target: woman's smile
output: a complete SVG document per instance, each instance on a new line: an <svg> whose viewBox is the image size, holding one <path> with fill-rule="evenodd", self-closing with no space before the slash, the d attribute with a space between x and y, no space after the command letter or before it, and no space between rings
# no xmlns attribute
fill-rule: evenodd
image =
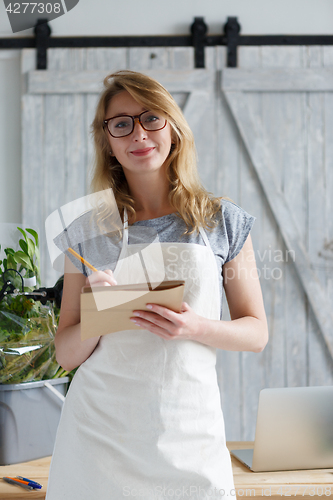
<svg viewBox="0 0 333 500"><path fill-rule="evenodd" d="M147 148L139 148L135 150L131 151L131 155L132 154L135 156L145 156L147 155L155 149L155 147L149 147Z"/></svg>

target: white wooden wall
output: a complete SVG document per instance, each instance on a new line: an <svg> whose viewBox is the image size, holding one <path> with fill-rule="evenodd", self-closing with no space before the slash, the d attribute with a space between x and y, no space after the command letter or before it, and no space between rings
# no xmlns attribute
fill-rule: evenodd
<svg viewBox="0 0 333 500"><path fill-rule="evenodd" d="M332 217L333 173L333 47L243 47L239 48L239 69L225 69L225 47L206 48L206 70L193 69L193 48L107 49L55 49L48 52L48 72L35 72L35 54L33 50L22 51L22 70L24 86L22 122L23 132L23 224L38 226L42 234L46 217L63 204L86 194L92 155L92 148L89 131L102 76L116 70L127 68L152 74L170 89L183 109L196 137L201 177L206 187L217 195L228 196L257 218L252 234L270 331L270 342L262 354L219 352L217 367L228 440L253 439L259 392L264 387L327 385L333 384L333 323L331 313L333 302L333 221ZM51 270L43 241L43 267L44 285L52 286L57 275Z"/></svg>

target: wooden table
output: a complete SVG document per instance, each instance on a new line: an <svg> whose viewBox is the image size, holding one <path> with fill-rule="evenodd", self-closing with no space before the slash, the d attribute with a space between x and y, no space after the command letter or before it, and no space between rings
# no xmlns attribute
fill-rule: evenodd
<svg viewBox="0 0 333 500"><path fill-rule="evenodd" d="M324 469L293 471L254 473L236 459L232 457L232 461L235 487L237 495L237 499L253 497L262 499L269 498L272 500L288 500L288 497L305 500L321 497L322 500L329 498L333 499L333 469ZM229 442L227 444L229 449L236 449L249 448L253 447L253 443L249 442Z"/></svg>
<svg viewBox="0 0 333 500"><path fill-rule="evenodd" d="M232 458L234 480L237 498L239 500L243 497L248 499L249 497L263 500L267 497L271 500L285 500L290 497L302 500L308 500L319 497L323 500L329 498L333 499L333 469L277 472L254 473L241 464L237 459ZM28 491L0 480L0 499L10 500L45 499L50 462L50 457L24 463L0 467L0 477L18 475L30 478L42 484L42 490ZM250 442L228 442L228 449L250 448L254 444ZM228 496L230 500L236 497L232 494Z"/></svg>

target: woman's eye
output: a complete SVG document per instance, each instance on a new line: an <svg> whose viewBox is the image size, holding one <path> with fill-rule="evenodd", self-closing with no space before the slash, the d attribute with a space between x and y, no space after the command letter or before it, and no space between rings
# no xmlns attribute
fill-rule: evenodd
<svg viewBox="0 0 333 500"><path fill-rule="evenodd" d="M119 129L120 128L125 128L129 126L131 124L127 121L119 121L114 124L114 127Z"/></svg>
<svg viewBox="0 0 333 500"><path fill-rule="evenodd" d="M160 118L158 116L154 115L149 115L147 116L146 116L144 121L147 123L155 122L160 120Z"/></svg>

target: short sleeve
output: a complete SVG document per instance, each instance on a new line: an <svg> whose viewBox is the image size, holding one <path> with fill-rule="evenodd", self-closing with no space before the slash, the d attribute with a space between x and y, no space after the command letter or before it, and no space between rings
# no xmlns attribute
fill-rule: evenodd
<svg viewBox="0 0 333 500"><path fill-rule="evenodd" d="M255 220L255 218L240 207L230 201L222 200L222 219L225 231L228 241L228 254L225 263L234 259L239 253L243 247L246 240L251 230Z"/></svg>

